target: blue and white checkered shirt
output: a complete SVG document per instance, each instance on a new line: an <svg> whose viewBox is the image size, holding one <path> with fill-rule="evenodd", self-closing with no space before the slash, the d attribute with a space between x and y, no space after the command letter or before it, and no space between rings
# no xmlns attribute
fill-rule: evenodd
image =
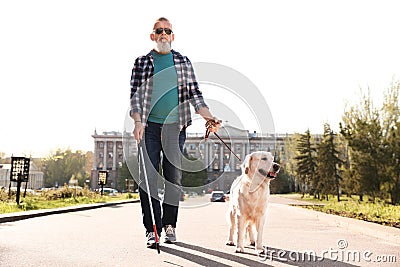
<svg viewBox="0 0 400 267"><path fill-rule="evenodd" d="M207 107L206 103L205 103L198 85L192 65L189 59L178 52L173 50L171 50L178 78L177 84L178 86L179 110L179 126L181 130L191 124L191 115L189 103L193 106L196 112L203 107ZM146 122L150 111L151 100L153 84L154 66L154 59L150 52L147 55L138 57L135 61L132 71L131 79L130 83L131 87L130 101L131 107L130 113L131 117L135 113L140 113L142 122Z"/></svg>

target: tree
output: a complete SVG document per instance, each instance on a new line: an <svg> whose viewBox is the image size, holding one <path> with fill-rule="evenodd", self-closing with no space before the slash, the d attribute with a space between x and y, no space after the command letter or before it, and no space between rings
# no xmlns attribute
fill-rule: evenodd
<svg viewBox="0 0 400 267"><path fill-rule="evenodd" d="M118 169L117 185L117 189L122 190L122 189L129 190L127 182L128 183L134 183L134 180L126 162L123 162L119 168ZM133 191L134 190L138 187L134 185Z"/></svg>
<svg viewBox="0 0 400 267"><path fill-rule="evenodd" d="M285 168L281 168L280 172L279 170L278 178L274 179L273 181L270 185L270 189L272 194L281 194L290 193L291 191L291 178L286 171L286 169Z"/></svg>
<svg viewBox="0 0 400 267"><path fill-rule="evenodd" d="M187 187L199 187L205 185L207 180L207 172L203 162L191 157L186 157L187 160L184 161L182 175L182 183L181 181L182 186ZM191 170L199 170L197 171L189 171Z"/></svg>
<svg viewBox="0 0 400 267"><path fill-rule="evenodd" d="M399 103L400 81L393 83L385 95L385 99L382 110L382 117L385 158L383 160L386 166L385 171L385 176L382 187L382 190L389 193L392 204L400 204L400 112Z"/></svg>
<svg viewBox="0 0 400 267"><path fill-rule="evenodd" d="M280 178L283 170L287 177L289 184L289 191L294 192L299 192L299 182L297 178L298 174L297 175L296 168L297 162L295 158L298 154L297 149L297 141L300 136L297 132L295 134L287 136L284 140L284 146L285 148L281 156L282 162L281 166L282 166L279 176Z"/></svg>
<svg viewBox="0 0 400 267"><path fill-rule="evenodd" d="M313 186L317 183L316 168L316 150L315 146L311 142L311 135L309 129L304 134L300 135L298 142L297 147L298 156L295 157L297 164L296 171L299 176L300 182L303 184L301 189L303 194L309 191L308 187Z"/></svg>
<svg viewBox="0 0 400 267"><path fill-rule="evenodd" d="M91 172L93 167L94 159L94 153L91 151L87 151L85 154L85 170L87 177L89 177L91 176Z"/></svg>
<svg viewBox="0 0 400 267"><path fill-rule="evenodd" d="M400 204L400 122L397 122L390 130L388 133L388 157L386 173L387 173L387 179L384 184L384 188L389 192L392 204Z"/></svg>
<svg viewBox="0 0 400 267"><path fill-rule="evenodd" d="M317 149L318 154L317 159L317 171L318 181L315 189L318 195L320 193L324 194L327 199L329 194L336 194L339 202L340 200L340 182L342 179L339 170L340 166L343 162L339 157L339 153L335 139L335 134L331 129L329 124L324 124L324 132L322 140Z"/></svg>
<svg viewBox="0 0 400 267"><path fill-rule="evenodd" d="M58 185L62 185L66 183L73 177L79 180L79 185L83 185L87 177L88 177L85 171L85 166L86 158L84 154L80 151L73 152L69 149L63 151L59 148L56 152L50 155L45 159L43 161L43 168L45 180L44 183L46 187L52 187Z"/></svg>
<svg viewBox="0 0 400 267"><path fill-rule="evenodd" d="M383 185L385 178L384 170L386 169L384 159L387 158L387 150L384 138L385 130L382 125L381 112L373 107L372 101L369 95L363 96L359 105L354 106L347 110L342 118L343 123L340 123L340 132L346 140L349 148L349 158L350 162L348 165L350 169L346 174L352 174L353 181L356 185L360 199L366 193L370 195L375 199L376 196L382 196L386 193L381 191L381 186Z"/></svg>
<svg viewBox="0 0 400 267"><path fill-rule="evenodd" d="M280 165L281 167L279 172L278 179L274 179L274 181L270 186L271 193L279 193L277 194L287 193L291 192L291 187L292 187L294 183L292 177L287 173L285 168L284 167L284 166L286 162L286 156L290 156L282 149L276 149L274 153L274 162Z"/></svg>

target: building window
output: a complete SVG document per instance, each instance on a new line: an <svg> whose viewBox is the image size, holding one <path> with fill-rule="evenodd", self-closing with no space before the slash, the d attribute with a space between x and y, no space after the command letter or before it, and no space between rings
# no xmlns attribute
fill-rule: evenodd
<svg viewBox="0 0 400 267"><path fill-rule="evenodd" d="M107 142L108 146L108 148L113 148L113 142Z"/></svg>
<svg viewBox="0 0 400 267"><path fill-rule="evenodd" d="M189 144L189 149L191 150L195 150L196 148L195 144Z"/></svg>
<svg viewBox="0 0 400 267"><path fill-rule="evenodd" d="M101 151L99 154L99 158L103 158L103 153Z"/></svg>
<svg viewBox="0 0 400 267"><path fill-rule="evenodd" d="M104 143L102 142L98 142L98 147L100 148L104 148Z"/></svg>

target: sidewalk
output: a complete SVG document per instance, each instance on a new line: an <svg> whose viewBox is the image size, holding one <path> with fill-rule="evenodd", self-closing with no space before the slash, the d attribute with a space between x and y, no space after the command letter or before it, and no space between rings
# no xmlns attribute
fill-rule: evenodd
<svg viewBox="0 0 400 267"><path fill-rule="evenodd" d="M45 216L54 214L58 214L70 212L80 211L112 206L123 204L139 202L139 199L131 199L129 200L118 201L112 202L101 203L89 204L79 205L62 208L52 209L47 209L27 211L18 212L10 213L0 214L0 223L12 222L31 218Z"/></svg>

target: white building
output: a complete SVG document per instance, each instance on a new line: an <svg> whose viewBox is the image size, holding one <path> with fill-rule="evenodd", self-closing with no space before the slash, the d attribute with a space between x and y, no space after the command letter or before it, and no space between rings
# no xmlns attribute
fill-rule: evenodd
<svg viewBox="0 0 400 267"><path fill-rule="evenodd" d="M127 150L126 153L137 155L137 146L136 142L131 134L126 132L122 134L122 133L114 131L108 132L103 132L102 134L98 134L96 130L92 136L94 139L94 159L93 166L91 174L91 179L90 188L98 188L98 172L101 170L108 171L108 179L107 186L110 187L115 188L117 183L116 181L118 174L118 169L124 161L124 145Z"/></svg>
<svg viewBox="0 0 400 267"><path fill-rule="evenodd" d="M41 170L40 172L38 168L32 161L30 161L29 176L27 188L29 189L33 189L33 190L42 188L44 185L44 174ZM0 164L0 188L4 187L7 188L10 186L10 178L11 164ZM17 186L17 182L12 182L10 187L14 187Z"/></svg>

